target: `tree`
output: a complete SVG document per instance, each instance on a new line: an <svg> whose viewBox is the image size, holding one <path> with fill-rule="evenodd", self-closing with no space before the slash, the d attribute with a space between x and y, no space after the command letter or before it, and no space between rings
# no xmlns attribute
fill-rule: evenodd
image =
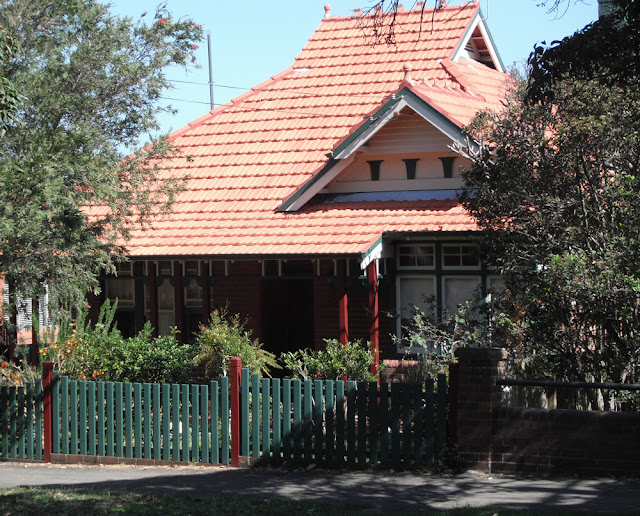
<svg viewBox="0 0 640 516"><path fill-rule="evenodd" d="M527 100L532 102L543 101L553 101L554 86L561 82L568 73L575 79L594 80L605 86L610 85L633 86L640 75L640 4L632 0L612 0L602 3L610 6L602 11L603 15L600 19L574 34L548 46L538 46L531 55L529 61L530 69ZM562 0L554 0L553 8L557 8Z"/></svg>
<svg viewBox="0 0 640 516"><path fill-rule="evenodd" d="M16 284L16 293L26 298L40 294L46 289L60 297L82 299L87 288L96 288L98 271L108 269L120 253L133 224L148 224L156 213L167 210L182 181L164 174L158 165L161 159L183 159L164 137L148 142L149 134L158 130L157 115L164 110L157 102L169 84L163 71L170 65L192 67L196 42L202 38L202 28L189 19L175 20L162 4L153 15L135 21L113 15L107 5L87 0L28 1L0 0L0 27L17 44L0 63L0 76L11 82L25 98L15 113L15 122L4 135L0 160L0 271Z"/></svg>
<svg viewBox="0 0 640 516"><path fill-rule="evenodd" d="M5 77L0 76L0 139L4 134L7 127L14 122L21 97L19 93L11 82ZM4 67L5 63L11 59L17 49L14 41L4 30L0 29L0 66Z"/></svg>
<svg viewBox="0 0 640 516"><path fill-rule="evenodd" d="M606 62L586 64L580 56L561 65L555 59L566 51L566 40L551 51L538 50L530 57L530 79L516 90L502 114L477 117L468 132L482 142L478 151L470 154L472 165L465 175L465 205L483 230L485 253L504 275L508 289L503 308L511 317L511 349L526 362L542 366L537 372L561 378L621 382L637 381L640 346L640 128L640 96L632 72L617 76L615 64L607 61L608 51L600 55ZM579 39L601 29L597 22L575 36ZM609 19L603 22L603 27L621 27ZM550 72L541 83L539 70ZM624 54L626 44L619 49Z"/></svg>

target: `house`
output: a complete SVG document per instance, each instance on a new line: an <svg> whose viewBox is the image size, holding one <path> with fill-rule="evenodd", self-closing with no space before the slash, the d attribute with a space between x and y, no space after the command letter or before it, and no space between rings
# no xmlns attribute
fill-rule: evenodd
<svg viewBox="0 0 640 516"><path fill-rule="evenodd" d="M456 200L465 159L451 150L452 143L463 140L461 130L480 109L500 110L507 86L507 76L476 1L427 9L419 2L414 10L398 10L396 45L371 45L361 28L368 19L358 9L350 16L334 16L327 5L321 23L289 68L169 136L185 155L165 164L163 175L188 177L186 191L180 195L172 211L157 220L150 229L134 231L127 245L129 261L119 266L117 277L104 278L103 296L119 300L117 321L124 334L139 330L147 319L161 335L177 327L181 339L187 342L213 309L229 303L230 312L250 316L248 325L269 350L278 352L323 345L323 338L371 340L385 358L398 353L390 335L401 332L401 320L409 316L414 305L425 306L425 296L433 297L439 314L467 300L476 289L486 290L497 278L479 261L473 241L477 227Z"/></svg>

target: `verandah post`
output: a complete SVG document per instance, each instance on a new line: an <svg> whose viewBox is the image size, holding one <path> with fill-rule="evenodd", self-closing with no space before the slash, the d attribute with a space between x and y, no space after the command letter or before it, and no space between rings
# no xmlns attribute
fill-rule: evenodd
<svg viewBox="0 0 640 516"><path fill-rule="evenodd" d="M378 285L378 279L377 260L373 260L367 267L367 276L369 287L369 309L371 314L370 333L371 351L374 355L374 360L370 370L372 374L379 375L379 308Z"/></svg>
<svg viewBox="0 0 640 516"><path fill-rule="evenodd" d="M46 463L50 462L50 457L52 449L52 430L53 426L52 417L52 403L53 369L54 362L50 361L45 361L43 365L43 397L44 419L44 446L43 461Z"/></svg>
<svg viewBox="0 0 640 516"><path fill-rule="evenodd" d="M230 362L230 373L231 423L231 467L239 467L240 443L240 389L242 362L239 357L233 357Z"/></svg>
<svg viewBox="0 0 640 516"><path fill-rule="evenodd" d="M348 296L346 283L347 269L346 260L340 264L340 288L341 290L339 302L339 341L343 346L347 345L349 340L348 313Z"/></svg>

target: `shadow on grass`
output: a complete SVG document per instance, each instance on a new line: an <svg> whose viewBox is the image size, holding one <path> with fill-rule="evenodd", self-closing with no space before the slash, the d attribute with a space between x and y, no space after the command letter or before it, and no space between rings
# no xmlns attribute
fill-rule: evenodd
<svg viewBox="0 0 640 516"><path fill-rule="evenodd" d="M613 479L589 479L565 478L534 479L466 474L454 477L429 476L414 473L283 470L279 469L241 470L230 469L192 470L185 468L58 468L49 466L37 468L32 472L45 475L35 482L23 467L24 480L16 479L21 485L37 485L48 493L61 493L50 503L74 503L53 508L47 512L73 514L101 514L95 510L82 512L73 500L65 501L64 496L70 496L70 490L90 490L113 500L125 500L133 494L143 500L145 512L135 509L119 510L123 514L313 514L446 514L461 514L477 516L493 515L499 507L498 514L523 514L517 510L530 510L524 514L566 514L570 511L586 511L592 513L609 510L611 514L636 513L640 503L640 492L635 485L629 485L626 497L616 497L612 490L619 484ZM12 494L4 492L0 514L7 514L4 500ZM187 508L186 504L194 501L206 505ZM43 514L42 510L33 513L22 511L8 514ZM4 465L0 470L0 475L9 474ZM167 512L174 504L179 512ZM458 510L470 506L479 508ZM332 504L324 511L324 504ZM216 511L210 511L212 502Z"/></svg>

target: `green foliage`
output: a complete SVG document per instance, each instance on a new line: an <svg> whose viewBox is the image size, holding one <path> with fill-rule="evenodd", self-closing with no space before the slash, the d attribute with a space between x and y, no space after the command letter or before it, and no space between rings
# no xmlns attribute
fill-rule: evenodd
<svg viewBox="0 0 640 516"><path fill-rule="evenodd" d="M554 41L548 46L537 46L529 59L530 70L526 98L529 102L553 102L558 88L569 74L576 80L595 81L604 88L611 85L634 88L637 84L637 78L640 74L640 6L636 0L611 0L611 13L600 18L580 31L559 41ZM561 0L554 0L555 6L559 4ZM558 10L562 13L563 7Z"/></svg>
<svg viewBox="0 0 640 516"><path fill-rule="evenodd" d="M26 299L44 294L45 282L55 307L62 298L81 303L87 287L96 289L99 270L110 270L132 228L149 222L156 213L165 213L184 180L166 175L158 182L160 158L186 160L163 138L147 142L148 135L158 130L157 115L166 110L157 103L170 84L164 76L167 66L191 67L195 43L202 38L202 28L189 19L174 20L163 5L154 14L135 21L113 15L108 4L86 0L34 1L0 0L1 50L0 77L24 96L3 138L0 159L0 269L6 277L15 281L18 294ZM5 59L8 40L18 49Z"/></svg>
<svg viewBox="0 0 640 516"><path fill-rule="evenodd" d="M22 97L10 80L0 74L0 138L3 136L8 126L16 120L16 116ZM17 46L14 39L4 30L0 29L0 69L4 69L7 64L12 60L17 50Z"/></svg>
<svg viewBox="0 0 640 516"><path fill-rule="evenodd" d="M407 380L421 382L428 378L434 378L441 373L448 374L448 363L454 359L455 350L460 347L488 347L496 345L508 325L509 321L493 302L496 292L492 290L484 299L480 299L480 293L476 292L472 299L459 306L455 313L446 312L442 318L435 318L435 298L427 299L427 312L414 305L412 318L402 323L402 337L391 336L397 347L405 349L404 360L412 360L416 362L414 366L407 368ZM422 348L421 352L415 353L415 348Z"/></svg>
<svg viewBox="0 0 640 516"><path fill-rule="evenodd" d="M362 381L376 381L377 377L369 371L374 361L370 343L363 344L360 340L353 341L343 345L336 339L325 339L326 349L322 350L301 349L294 352L282 353L281 358L285 367L291 371L294 378L311 379L341 380L346 375L349 380Z"/></svg>
<svg viewBox="0 0 640 516"><path fill-rule="evenodd" d="M42 377L41 370L26 363L23 359L17 365L3 359L0 362L0 386L23 386L27 383L32 383L37 379Z"/></svg>
<svg viewBox="0 0 640 516"><path fill-rule="evenodd" d="M215 378L228 373L230 365L230 359L234 357L240 357L242 361L242 366L255 373L270 376L270 368L280 368L275 355L263 349L263 344L256 339L252 339L252 331L245 329L246 321L242 321L239 315L229 315L227 306L226 308L213 311L208 325L201 325L196 340L198 348L198 353L195 359L196 364L205 366L205 374L207 378Z"/></svg>
<svg viewBox="0 0 640 516"><path fill-rule="evenodd" d="M499 302L511 325L505 342L526 367L558 379L621 382L637 382L640 341L640 144L640 97L636 76L632 84L626 80L602 81L581 72L574 74L570 61L562 74L557 67L547 92L530 101L536 79L514 93L503 114L478 120L472 133L485 139L478 152L471 155L472 167L466 174L466 207L484 231L485 256L503 273L508 290ZM607 74L609 64L594 62L592 69ZM634 59L635 54L625 54L622 46L623 58Z"/></svg>
<svg viewBox="0 0 640 516"><path fill-rule="evenodd" d="M99 319L95 325L85 321L87 313L80 313L70 332L63 328L56 343L41 350L46 359L53 360L56 369L75 378L127 382L186 383L190 381L195 350L191 345L179 345L174 335L152 338L152 328L148 322L136 336L125 339L113 323L117 303L112 304L107 300L101 308Z"/></svg>

